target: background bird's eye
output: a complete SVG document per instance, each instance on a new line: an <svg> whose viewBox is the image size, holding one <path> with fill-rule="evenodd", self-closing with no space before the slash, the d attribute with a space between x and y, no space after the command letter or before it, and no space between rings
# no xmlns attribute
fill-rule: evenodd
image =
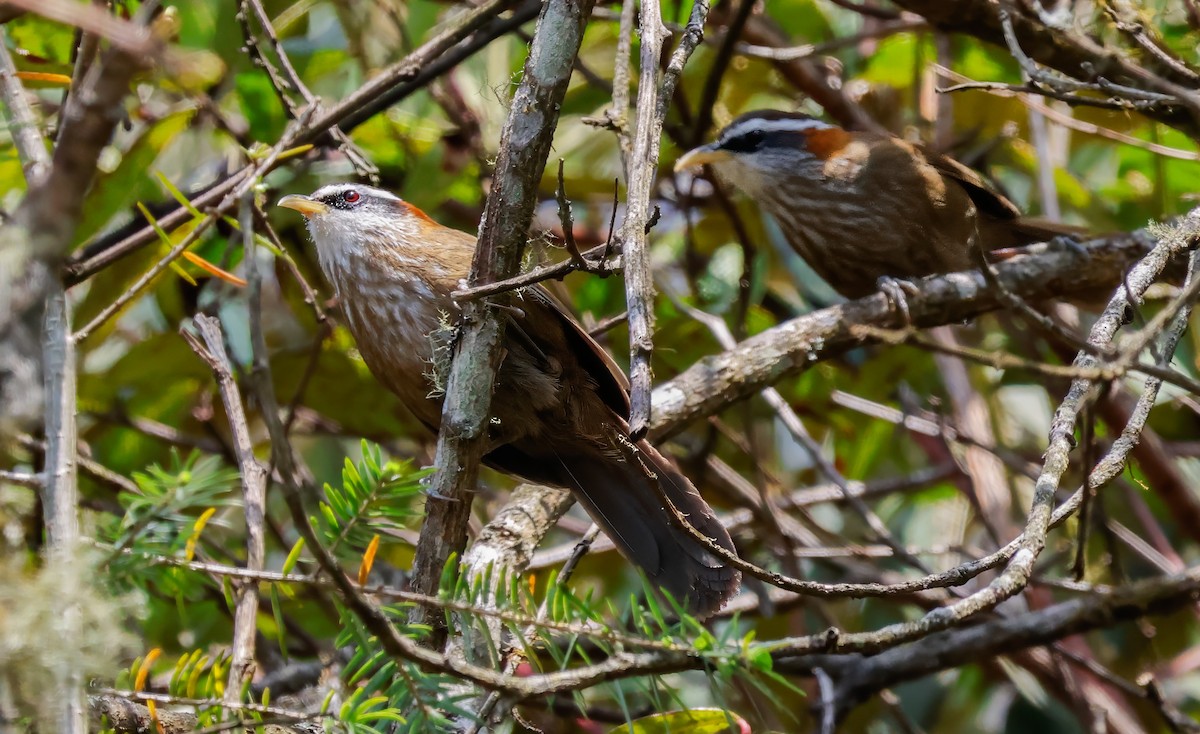
<svg viewBox="0 0 1200 734"><path fill-rule="evenodd" d="M349 190L344 193L342 197L344 202L351 204L357 203L361 199L361 195L357 191L353 190Z"/></svg>

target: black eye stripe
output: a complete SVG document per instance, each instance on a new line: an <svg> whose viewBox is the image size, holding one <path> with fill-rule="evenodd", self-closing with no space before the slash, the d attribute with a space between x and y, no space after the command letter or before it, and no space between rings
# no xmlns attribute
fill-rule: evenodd
<svg viewBox="0 0 1200 734"><path fill-rule="evenodd" d="M352 209L359 205L363 202L364 198L362 194L356 190L352 189L335 192L320 198L321 202L335 209L348 210Z"/></svg>
<svg viewBox="0 0 1200 734"><path fill-rule="evenodd" d="M727 135L720 140L719 147L723 150L735 153L753 153L768 148L794 148L803 149L807 138L805 129L755 128L740 132L736 132L732 135Z"/></svg>
<svg viewBox="0 0 1200 734"><path fill-rule="evenodd" d="M760 148L765 139L765 133L761 130L750 130L722 141L721 147L732 152L752 152Z"/></svg>

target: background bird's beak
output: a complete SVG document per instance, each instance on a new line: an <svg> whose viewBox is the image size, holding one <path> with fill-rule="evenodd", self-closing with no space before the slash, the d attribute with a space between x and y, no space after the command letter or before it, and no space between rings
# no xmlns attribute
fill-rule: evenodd
<svg viewBox="0 0 1200 734"><path fill-rule="evenodd" d="M291 194L286 196L279 200L277 206L288 208L299 212L306 217L327 212L329 208L326 204L304 195Z"/></svg>
<svg viewBox="0 0 1200 734"><path fill-rule="evenodd" d="M678 173L685 170L697 168L702 165L722 162L731 159L729 153L717 147L715 143L698 147L686 153L677 160L673 170Z"/></svg>

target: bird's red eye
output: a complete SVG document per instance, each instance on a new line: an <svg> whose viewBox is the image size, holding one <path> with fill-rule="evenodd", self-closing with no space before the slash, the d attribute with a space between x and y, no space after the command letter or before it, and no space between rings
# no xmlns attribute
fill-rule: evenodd
<svg viewBox="0 0 1200 734"><path fill-rule="evenodd" d="M352 204L358 202L362 196L358 192L353 190L349 190L344 193L343 198L344 202Z"/></svg>

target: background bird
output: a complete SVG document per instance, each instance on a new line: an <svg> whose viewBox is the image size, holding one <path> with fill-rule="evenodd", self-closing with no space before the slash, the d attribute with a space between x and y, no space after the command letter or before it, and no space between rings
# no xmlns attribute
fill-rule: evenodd
<svg viewBox="0 0 1200 734"><path fill-rule="evenodd" d="M852 132L803 114L763 110L742 115L721 131L715 142L691 150L676 161L676 172L708 164L719 176L757 201L778 223L791 246L838 292L853 299L878 291L880 278L911 278L977 268L979 246L988 251L1040 242L1062 235L1077 234L1079 229L1024 217L1013 203L989 187L979 174L956 161L890 135L868 132Z"/></svg>
<svg viewBox="0 0 1200 734"><path fill-rule="evenodd" d="M495 384L486 465L531 481L568 488L622 552L656 583L703 617L717 610L738 589L739 575L673 522L657 496L651 472L691 525L715 543L733 552L731 537L690 482L646 441L630 442L626 420L629 408L626 378L607 354L543 287L524 288L516 308L503 311L508 321L504 356ZM435 355L435 344L458 308L450 295L468 275L477 237L440 225L418 209L385 191L349 183L322 187L310 196L289 195L278 204L304 213L322 269L339 298L347 324L369 369L432 431L439 430L442 402L435 376L447 355Z"/></svg>

